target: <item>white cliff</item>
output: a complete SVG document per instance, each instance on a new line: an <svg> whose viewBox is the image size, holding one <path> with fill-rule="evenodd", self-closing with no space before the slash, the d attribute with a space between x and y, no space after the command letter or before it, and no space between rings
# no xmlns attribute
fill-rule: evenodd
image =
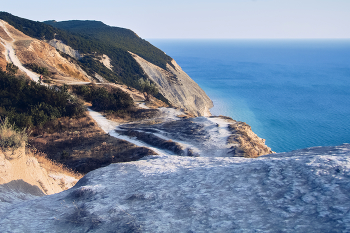
<svg viewBox="0 0 350 233"><path fill-rule="evenodd" d="M181 108L196 116L211 116L209 109L213 107L213 103L203 90L188 76L174 60L172 60L172 66L167 63L167 71L161 68L130 52L134 58L139 64L152 81L156 83L158 87L161 94L173 105Z"/></svg>
<svg viewBox="0 0 350 233"><path fill-rule="evenodd" d="M78 60L83 56L78 52L80 51L75 50L69 46L68 46L61 41L62 40L53 39L48 42L51 46L52 46L64 53L67 54L76 59Z"/></svg>

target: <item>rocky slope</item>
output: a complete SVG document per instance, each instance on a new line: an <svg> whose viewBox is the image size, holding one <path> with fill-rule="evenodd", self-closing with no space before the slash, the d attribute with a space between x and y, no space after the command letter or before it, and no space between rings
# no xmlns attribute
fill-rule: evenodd
<svg viewBox="0 0 350 233"><path fill-rule="evenodd" d="M265 141L252 132L251 128L243 122L239 122L227 117L207 117L187 118L179 111L160 108L159 115L147 121L136 122L132 122L125 124L121 124L110 132L110 134L117 133L119 137L123 135L138 141L145 143L149 146L164 150L170 155L189 156L214 157L256 157L267 154L273 153L272 149L265 145Z"/></svg>
<svg viewBox="0 0 350 233"><path fill-rule="evenodd" d="M167 64L167 71L149 62L137 55L130 52L134 58L140 65L144 71L150 78L150 79L156 83L164 97L168 99L171 104L177 107L181 108L187 112L196 116L211 116L209 109L213 107L213 103L203 90L188 76L174 60L171 61L172 65Z"/></svg>
<svg viewBox="0 0 350 233"><path fill-rule="evenodd" d="M38 198L9 206L0 212L0 231L5 232L152 232L350 232L350 200L348 196L349 190L350 144L336 147L319 147L284 153L267 155L255 159L235 158L212 158L169 156L152 156L136 162L114 164L89 173L73 188L58 194Z"/></svg>
<svg viewBox="0 0 350 233"><path fill-rule="evenodd" d="M0 49L2 52L2 56L0 56L0 63L5 71L7 62L12 62L26 75L28 70L21 65L25 64L35 64L41 67L48 68L48 71L52 73L51 79L63 82L76 81L90 81L85 72L79 67L73 63L71 63L60 55L55 48L44 42L30 37L17 30L6 22L0 19ZM41 74L34 74L32 71L34 77L39 77Z"/></svg>
<svg viewBox="0 0 350 233"><path fill-rule="evenodd" d="M68 46L61 41L56 39L53 39L49 41L49 44L59 50L66 54L67 54L72 57L78 60L79 59L83 56L79 53L79 51L73 49L69 46Z"/></svg>

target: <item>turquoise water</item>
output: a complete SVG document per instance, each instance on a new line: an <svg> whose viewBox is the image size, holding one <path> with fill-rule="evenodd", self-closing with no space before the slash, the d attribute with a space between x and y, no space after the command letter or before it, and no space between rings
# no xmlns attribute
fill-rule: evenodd
<svg viewBox="0 0 350 233"><path fill-rule="evenodd" d="M198 83L214 102L214 107L211 111L213 115L226 115L238 120L246 122L252 126L253 131L266 140L266 144L277 152L281 152L315 146L326 146L337 145L350 142L350 40L190 40L150 39L149 41L175 59L178 63L189 76Z"/></svg>

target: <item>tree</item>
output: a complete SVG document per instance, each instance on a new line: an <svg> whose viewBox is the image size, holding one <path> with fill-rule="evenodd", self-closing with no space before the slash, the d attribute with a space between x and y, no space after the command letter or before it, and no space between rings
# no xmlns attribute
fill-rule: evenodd
<svg viewBox="0 0 350 233"><path fill-rule="evenodd" d="M150 95L154 96L158 94L158 92L159 92L157 87L156 84L147 79L148 80L140 79L139 81L140 91L143 92L144 95L146 99L146 101L149 101L149 95Z"/></svg>

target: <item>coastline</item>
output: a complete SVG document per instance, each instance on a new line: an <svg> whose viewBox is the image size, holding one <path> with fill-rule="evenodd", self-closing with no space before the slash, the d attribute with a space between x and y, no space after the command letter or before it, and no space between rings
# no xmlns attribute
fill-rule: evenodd
<svg viewBox="0 0 350 233"><path fill-rule="evenodd" d="M265 144L265 140L258 137L249 125L225 116L209 116L209 109L214 103L195 81L190 78L174 60L168 69L153 66L134 55L145 72L174 105L170 107L145 93L126 86L108 83L91 83L95 88L105 87L111 93L119 93L115 88L119 87L131 96L135 105L121 112L107 109L96 112L90 109L102 102L83 102L89 113L75 117L60 117L47 128L31 138L30 144L45 152L58 162L84 174L76 178L57 173L50 174L32 158L23 157L26 148L22 147L16 152L0 153L5 176L13 172L19 180L24 177L29 179L10 181L11 177L0 186L0 232L90 232L166 232L170 231L189 232L234 232L238 231L291 232L350 231L349 205L350 144L333 147L317 147L282 153L275 153ZM68 76L55 82L86 85L90 83ZM65 95L61 100L66 103L74 98L68 91L75 89L65 86ZM215 86L219 83L209 79L210 85ZM47 51L41 50L44 58ZM34 176L43 173L39 178Z"/></svg>
<svg viewBox="0 0 350 233"><path fill-rule="evenodd" d="M350 69L348 61L350 57L350 40L215 40L197 40L155 39L150 41L176 59L177 61L193 80L197 82L214 102L215 106L211 110L214 115L226 115L236 120L243 121L252 126L253 131L266 140L266 144L277 152L282 152L317 146L335 146L345 143L349 143L350 133L346 126L350 124L348 116L350 112L350 96L348 91L350 84L346 70Z"/></svg>

